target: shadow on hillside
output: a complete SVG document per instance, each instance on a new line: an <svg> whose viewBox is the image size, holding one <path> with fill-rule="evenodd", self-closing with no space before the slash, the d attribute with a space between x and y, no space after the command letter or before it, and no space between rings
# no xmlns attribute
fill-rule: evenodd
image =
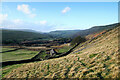
<svg viewBox="0 0 120 80"><path fill-rule="evenodd" d="M26 60L14 61L12 61L2 62L2 67L9 65L19 64L23 63L27 63L32 62L39 61L41 60L37 60L27 59ZM0 64L1 64L1 63L0 62Z"/></svg>

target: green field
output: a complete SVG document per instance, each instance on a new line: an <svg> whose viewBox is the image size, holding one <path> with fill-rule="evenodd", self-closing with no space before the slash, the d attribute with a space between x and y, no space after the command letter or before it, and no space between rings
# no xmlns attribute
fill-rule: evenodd
<svg viewBox="0 0 120 80"><path fill-rule="evenodd" d="M65 46L57 50L58 53L64 53L68 51L71 47L69 46Z"/></svg>
<svg viewBox="0 0 120 80"><path fill-rule="evenodd" d="M16 48L2 48L2 52L10 50L14 50Z"/></svg>
<svg viewBox="0 0 120 80"><path fill-rule="evenodd" d="M29 59L31 58L40 52L38 51L32 51L23 49L19 49L19 50L9 52L1 53L0 54L2 54L2 62L9 61L15 61ZM2 51L6 51L16 49L14 48L2 48Z"/></svg>
<svg viewBox="0 0 120 80"><path fill-rule="evenodd" d="M1 56L2 54L2 62L11 61L17 61L21 60L30 59L35 56L35 55L39 53L39 51L33 51L24 49L20 49L15 51L5 52L3 51L15 50L14 49L16 48L8 48L4 47L3 46L2 51L3 52L5 53L1 53L0 54ZM58 53L64 53L68 51L71 47L67 46L65 46L57 50ZM45 51L43 52L39 55L39 58L45 59L46 54L47 55Z"/></svg>

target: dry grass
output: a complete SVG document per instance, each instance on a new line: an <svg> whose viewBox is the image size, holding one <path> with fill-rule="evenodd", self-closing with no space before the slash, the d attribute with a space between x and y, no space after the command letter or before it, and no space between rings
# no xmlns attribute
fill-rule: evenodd
<svg viewBox="0 0 120 80"><path fill-rule="evenodd" d="M83 50L78 53L72 54L70 54L64 57L53 59L42 61L38 62L30 63L25 64L18 68L13 70L8 74L4 77L9 78L30 78L34 77L45 78L114 78L118 77L119 70L119 66L117 62L118 60L118 28L116 28L106 33L100 37L88 44L86 45L94 44L89 47ZM81 49L77 47L75 51ZM94 55L92 54L97 54L91 57L90 56L90 55Z"/></svg>

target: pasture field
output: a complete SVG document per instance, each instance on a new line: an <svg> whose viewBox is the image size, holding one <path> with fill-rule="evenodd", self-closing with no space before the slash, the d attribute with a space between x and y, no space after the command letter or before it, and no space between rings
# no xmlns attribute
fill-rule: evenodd
<svg viewBox="0 0 120 80"><path fill-rule="evenodd" d="M3 46L2 51L3 52L5 53L1 53L0 53L2 56L2 62L9 61L17 61L22 60L29 59L33 57L41 51L39 50L35 51L29 50L26 49L31 49L31 48L23 49L21 49L15 50L17 48L5 47L4 48ZM65 46L56 50L58 51L56 52L60 53L64 53L68 51L71 47L67 46ZM44 59L47 54L44 52L42 52L39 56L39 57ZM14 50L16 51L4 52L6 51L10 51L8 50ZM35 49L37 49L36 46ZM34 49L34 47L32 48L33 49ZM38 47L38 49L39 49L39 48ZM45 49L44 48L44 50L45 50Z"/></svg>
<svg viewBox="0 0 120 80"><path fill-rule="evenodd" d="M2 50L2 52L10 50L14 50L16 48L9 48L3 47Z"/></svg>
<svg viewBox="0 0 120 80"><path fill-rule="evenodd" d="M64 53L68 51L71 47L69 46L65 46L59 49L57 49L57 52L60 53Z"/></svg>
<svg viewBox="0 0 120 80"><path fill-rule="evenodd" d="M2 53L2 62L9 61L15 61L29 59L31 58L40 52L38 51L34 51L22 49L19 49L19 50L8 52L0 53L1 55ZM14 48L2 48L2 51L6 51L16 49Z"/></svg>

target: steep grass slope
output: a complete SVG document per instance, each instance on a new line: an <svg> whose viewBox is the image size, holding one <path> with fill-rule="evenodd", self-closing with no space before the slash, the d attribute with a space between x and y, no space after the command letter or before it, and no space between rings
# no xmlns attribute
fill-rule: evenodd
<svg viewBox="0 0 120 80"><path fill-rule="evenodd" d="M24 64L16 69L12 70L9 74L5 75L6 78L30 78L34 77L45 78L114 78L118 77L119 72L118 57L118 29L120 27L113 29L94 40L81 48L87 47L85 49L79 52L73 54L73 53L70 54L64 57L53 59L37 62L32 63ZM80 50L79 46L72 52Z"/></svg>

